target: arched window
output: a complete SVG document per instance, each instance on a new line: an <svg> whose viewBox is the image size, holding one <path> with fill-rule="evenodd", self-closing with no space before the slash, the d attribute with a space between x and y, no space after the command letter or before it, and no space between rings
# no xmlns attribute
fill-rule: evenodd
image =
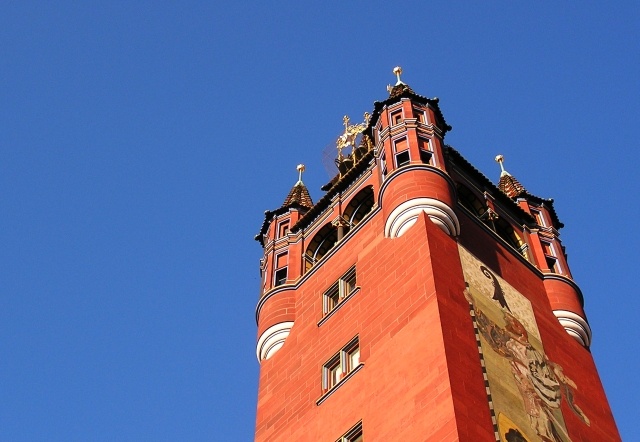
<svg viewBox="0 0 640 442"><path fill-rule="evenodd" d="M526 258L527 258L524 245L525 245L521 238L516 232L511 225L502 218L499 218L492 221L495 228L495 232L510 245Z"/></svg>
<svg viewBox="0 0 640 442"><path fill-rule="evenodd" d="M512 226L494 211L489 211L485 203L481 200L467 187L457 182L456 189L457 187L458 198L461 204L475 215L486 225L500 236L504 240L521 254L525 259L529 259L526 250L526 245L518 233L514 230Z"/></svg>
<svg viewBox="0 0 640 442"><path fill-rule="evenodd" d="M306 263L306 268L307 270L313 266L317 262L335 245L338 239L337 231L335 227L329 223L327 224L318 231L309 244L305 253Z"/></svg>
<svg viewBox="0 0 640 442"><path fill-rule="evenodd" d="M456 186L457 188L458 198L461 204L475 215L481 218L485 213L487 209L485 203L478 198L470 189L463 185L458 182Z"/></svg>
<svg viewBox="0 0 640 442"><path fill-rule="evenodd" d="M357 225L364 217L364 216L370 212L374 204L374 195L372 186L368 186L353 197L349 202L343 213L343 217L348 221L350 227Z"/></svg>

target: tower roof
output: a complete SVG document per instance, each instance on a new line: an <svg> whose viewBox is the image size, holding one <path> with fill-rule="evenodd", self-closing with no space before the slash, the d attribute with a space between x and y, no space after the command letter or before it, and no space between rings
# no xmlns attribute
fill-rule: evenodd
<svg viewBox="0 0 640 442"><path fill-rule="evenodd" d="M495 161L498 162L501 168L501 173L498 186L499 190L511 198L516 198L521 195L527 195L528 193L524 187L519 181L506 171L503 164L504 160L504 155L498 155L495 157Z"/></svg>
<svg viewBox="0 0 640 442"><path fill-rule="evenodd" d="M285 208L285 207L300 206L307 208L311 208L313 205L313 203L307 188L302 182L303 181L298 181L293 187L284 201L282 207Z"/></svg>
<svg viewBox="0 0 640 442"><path fill-rule="evenodd" d="M314 206L308 190L302 181L302 173L305 169L305 165L301 164L296 167L299 173L299 178L295 185L292 188L282 204L278 209L271 211L265 211L265 217L259 233L254 238L264 246L263 238L268 229L271 222L274 216L278 216L288 212L291 209L299 210L302 214L306 213Z"/></svg>
<svg viewBox="0 0 640 442"><path fill-rule="evenodd" d="M500 165L501 169L501 173L498 185L498 189L512 200L515 200L520 197L524 198L537 204L544 205L548 210L557 229L564 227L563 223L559 220L556 212L553 206L553 199L544 199L529 193L519 181L504 169L503 163L504 159L503 155L497 155L495 159Z"/></svg>
<svg viewBox="0 0 640 442"><path fill-rule="evenodd" d="M527 192L523 185L514 177L506 172L501 175L498 186L499 190L501 191L511 198L515 198L523 194L527 194Z"/></svg>
<svg viewBox="0 0 640 442"><path fill-rule="evenodd" d="M447 123L438 104L440 99L438 97L430 98L415 93L409 85L401 81L399 76L399 72L395 68L394 72L398 77L397 83L393 86L389 85L387 89L389 93L389 97L385 100L381 102L377 101L374 102L374 110L369 123L369 129L375 126L377 120L380 116L380 113L384 107L396 103L402 98L409 98L415 102L430 106L433 110L443 132L443 137L448 131L452 130L452 126Z"/></svg>

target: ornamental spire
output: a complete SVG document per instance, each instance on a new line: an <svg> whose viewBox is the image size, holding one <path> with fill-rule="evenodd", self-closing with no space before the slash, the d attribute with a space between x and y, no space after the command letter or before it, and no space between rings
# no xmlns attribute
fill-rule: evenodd
<svg viewBox="0 0 640 442"><path fill-rule="evenodd" d="M495 157L495 161L499 163L501 170L500 178L498 186L499 190L500 190L510 198L515 198L523 194L527 193L526 189L520 184L518 180L506 171L503 165L504 160L504 156L499 154Z"/></svg>
<svg viewBox="0 0 640 442"><path fill-rule="evenodd" d="M397 86L404 83L401 81L400 76L402 73L402 69L400 66L396 66L393 70L393 73L396 75L397 79L396 86Z"/></svg>
<svg viewBox="0 0 640 442"><path fill-rule="evenodd" d="M296 184L296 185L301 184L303 184L302 179L302 174L305 170L306 169L304 164L300 164L297 166L297 170L299 173L299 178L297 183Z"/></svg>
<svg viewBox="0 0 640 442"><path fill-rule="evenodd" d="M501 170L501 177L505 175L510 175L504 168L503 164L504 160L504 156L500 154L495 157L495 161L499 163Z"/></svg>
<svg viewBox="0 0 640 442"><path fill-rule="evenodd" d="M282 207L288 207L294 205L298 205L307 208L311 208L313 205L313 203L307 188L302 181L302 173L306 170L304 164L299 164L296 168L298 172L298 180L291 190L283 203Z"/></svg>
<svg viewBox="0 0 640 442"><path fill-rule="evenodd" d="M392 72L396 76L397 80L396 84L394 86L390 85L387 86L387 90L390 94L390 98L394 98L400 95L405 92L408 92L412 94L415 94L413 90L405 83L401 80L400 76L403 71L400 66L396 66Z"/></svg>

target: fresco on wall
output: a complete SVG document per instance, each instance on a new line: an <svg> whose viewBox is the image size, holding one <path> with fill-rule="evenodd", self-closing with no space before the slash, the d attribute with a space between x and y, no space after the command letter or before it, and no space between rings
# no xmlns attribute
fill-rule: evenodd
<svg viewBox="0 0 640 442"><path fill-rule="evenodd" d="M536 441L571 442L560 407L563 399L570 408L587 426L590 421L575 402L578 387L564 372L561 366L549 360L545 354L531 304L526 298L488 268L467 250L459 246L463 271L467 287L463 294L470 304L470 310L479 343L479 349L488 387L487 391L496 429L502 442L531 442Z"/></svg>

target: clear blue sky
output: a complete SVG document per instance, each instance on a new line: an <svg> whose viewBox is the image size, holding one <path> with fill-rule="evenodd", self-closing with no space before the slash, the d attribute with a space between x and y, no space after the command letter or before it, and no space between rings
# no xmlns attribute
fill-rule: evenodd
<svg viewBox="0 0 640 442"><path fill-rule="evenodd" d="M640 102L640 7L638 2L381 2L241 2L181 1L38 2L2 1L0 21L0 441L143 441L252 441L257 383L254 310L258 295L260 246L254 240L266 209L277 209L297 178L295 165L307 164L304 179L316 201L329 178L322 165L322 151L336 140L346 113L355 121L385 96L393 65L404 67L403 80L421 95L437 96L452 130L445 139L495 182L500 172L493 156L504 153L506 168L536 195L555 198L572 271L585 296L587 314L595 334L592 350L623 437L634 440L640 399L638 256L638 153Z"/></svg>

